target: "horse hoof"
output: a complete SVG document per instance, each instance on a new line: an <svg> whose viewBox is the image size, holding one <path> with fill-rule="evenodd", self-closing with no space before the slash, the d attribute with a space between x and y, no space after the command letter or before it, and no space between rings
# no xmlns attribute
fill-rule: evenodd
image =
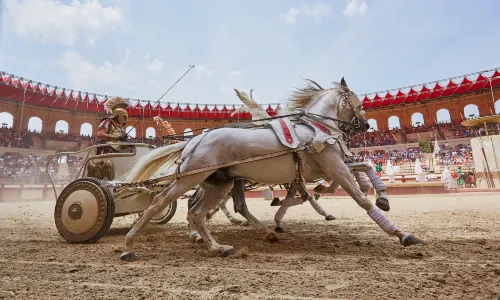
<svg viewBox="0 0 500 300"><path fill-rule="evenodd" d="M285 230L281 227L276 227L274 230L275 232L280 233L285 233Z"/></svg>
<svg viewBox="0 0 500 300"><path fill-rule="evenodd" d="M128 262L132 262L136 260L137 259L136 255L132 252L125 252L121 254L120 259L123 261Z"/></svg>
<svg viewBox="0 0 500 300"><path fill-rule="evenodd" d="M389 211L390 209L389 200L383 197L380 197L376 199L376 206L380 208L381 210L385 211Z"/></svg>
<svg viewBox="0 0 500 300"><path fill-rule="evenodd" d="M411 234L406 234L400 239L400 243L405 247L414 245L419 244L425 244L425 242L419 239Z"/></svg>
<svg viewBox="0 0 500 300"><path fill-rule="evenodd" d="M330 221L337 219L332 215L329 215L325 217L325 220Z"/></svg>
<svg viewBox="0 0 500 300"><path fill-rule="evenodd" d="M271 203L270 206L281 206L282 202L279 198L275 197L275 199L274 197Z"/></svg>
<svg viewBox="0 0 500 300"><path fill-rule="evenodd" d="M266 236L266 238L269 242L274 243L279 241L279 239L275 232L269 232Z"/></svg>
<svg viewBox="0 0 500 300"><path fill-rule="evenodd" d="M219 248L215 249L214 253L215 252L218 256L219 255L223 257L227 257L235 254L236 252L234 248L235 247L229 246L220 246Z"/></svg>

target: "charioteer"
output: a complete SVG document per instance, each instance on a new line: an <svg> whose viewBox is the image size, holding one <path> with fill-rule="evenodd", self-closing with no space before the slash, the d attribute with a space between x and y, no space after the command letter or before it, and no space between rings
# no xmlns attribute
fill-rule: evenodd
<svg viewBox="0 0 500 300"><path fill-rule="evenodd" d="M109 146L105 146L97 148L97 154L120 153L127 149L119 145L115 144L119 142L125 142L128 137L124 129L128 120L128 116L127 109L130 105L129 100L121 97L113 97L105 102L104 106L108 114L112 116L102 119L98 127L97 136L100 144L110 144Z"/></svg>

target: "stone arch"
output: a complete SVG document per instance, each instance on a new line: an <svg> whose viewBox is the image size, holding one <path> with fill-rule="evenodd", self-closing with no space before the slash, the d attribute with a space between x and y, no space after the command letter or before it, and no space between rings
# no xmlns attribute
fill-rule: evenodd
<svg viewBox="0 0 500 300"><path fill-rule="evenodd" d="M6 112L1 112L0 115L0 127L14 128L13 127L13 122L14 118L13 117L10 113Z"/></svg>
<svg viewBox="0 0 500 300"><path fill-rule="evenodd" d="M69 130L69 126L68 122L63 120L60 120L56 122L55 127L55 132L58 133L68 134Z"/></svg>
<svg viewBox="0 0 500 300"><path fill-rule="evenodd" d="M398 116L392 116L388 118L388 127L390 130L393 129L397 128L401 128L401 125L400 120Z"/></svg>
<svg viewBox="0 0 500 300"><path fill-rule="evenodd" d="M370 129L367 131L371 132L374 131L378 131L378 125L376 120L374 119L369 119L368 122L369 126L370 124Z"/></svg>
<svg viewBox="0 0 500 300"><path fill-rule="evenodd" d="M436 113L436 119L438 123L450 123L451 121L451 116L449 110L444 108L440 108Z"/></svg>
<svg viewBox="0 0 500 300"><path fill-rule="evenodd" d="M89 123L83 123L81 126L80 131L80 135L91 136L93 135L93 128L91 124Z"/></svg>
<svg viewBox="0 0 500 300"><path fill-rule="evenodd" d="M479 108L476 104L469 104L465 106L463 110L464 115L463 115L465 119L477 118L480 117Z"/></svg>
<svg viewBox="0 0 500 300"><path fill-rule="evenodd" d="M500 99L498 101L497 99L494 105L495 111L496 114L500 114Z"/></svg>
<svg viewBox="0 0 500 300"><path fill-rule="evenodd" d="M412 113L411 120L412 126L416 127L416 126L420 125L424 125L424 117L422 113L418 112L417 112L413 114Z"/></svg>
<svg viewBox="0 0 500 300"><path fill-rule="evenodd" d="M128 136L132 138L136 138L136 131L135 127L129 126L128 126L125 131L127 134L128 132Z"/></svg>
<svg viewBox="0 0 500 300"><path fill-rule="evenodd" d="M38 132L38 133L42 132L43 124L43 122L41 118L35 116L28 119L28 130L32 132Z"/></svg>
<svg viewBox="0 0 500 300"><path fill-rule="evenodd" d="M193 134L192 129L190 128L186 128L184 131L184 135L187 136L192 136Z"/></svg>
<svg viewBox="0 0 500 300"><path fill-rule="evenodd" d="M148 127L146 130L146 138L155 138L156 136L156 132L155 128L151 127Z"/></svg>

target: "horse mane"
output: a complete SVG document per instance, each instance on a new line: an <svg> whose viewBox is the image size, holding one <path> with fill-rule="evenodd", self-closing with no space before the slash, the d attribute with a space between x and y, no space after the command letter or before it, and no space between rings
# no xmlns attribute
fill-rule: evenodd
<svg viewBox="0 0 500 300"><path fill-rule="evenodd" d="M300 109L306 107L318 94L327 91L316 82L312 80L308 79L304 79L306 83L306 86L301 88L297 88L292 94L287 104L287 110L292 111L295 109Z"/></svg>

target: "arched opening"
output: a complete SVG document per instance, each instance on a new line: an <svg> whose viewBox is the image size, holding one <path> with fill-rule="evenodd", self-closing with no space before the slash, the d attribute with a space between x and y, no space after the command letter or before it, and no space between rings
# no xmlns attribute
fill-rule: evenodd
<svg viewBox="0 0 500 300"><path fill-rule="evenodd" d="M416 112L418 113L414 113L411 117L412 126L415 127L419 126L423 126L424 124L424 118L422 113Z"/></svg>
<svg viewBox="0 0 500 300"><path fill-rule="evenodd" d="M478 106L474 104L470 104L464 107L464 118L467 119L474 119L479 117L480 115Z"/></svg>
<svg viewBox="0 0 500 300"><path fill-rule="evenodd" d="M69 125L66 121L62 120L60 120L56 122L55 128L55 132L57 133L64 134L68 134L69 129Z"/></svg>
<svg viewBox="0 0 500 300"><path fill-rule="evenodd" d="M369 128L368 132L378 131L378 127L377 122L375 119L370 119L369 118L368 123L370 126L370 130Z"/></svg>
<svg viewBox="0 0 500 300"><path fill-rule="evenodd" d="M187 136L192 136L193 134L192 129L190 128L186 128L184 131L184 135Z"/></svg>
<svg viewBox="0 0 500 300"><path fill-rule="evenodd" d="M495 113L498 114L500 114L500 99L496 101L494 105L495 109Z"/></svg>
<svg viewBox="0 0 500 300"><path fill-rule="evenodd" d="M42 120L38 117L31 117L28 121L28 130L32 132L36 132L40 133L42 130L42 124L43 126Z"/></svg>
<svg viewBox="0 0 500 300"><path fill-rule="evenodd" d="M80 134L80 135L85 136L92 136L92 131L93 129L91 124L89 123L84 123L81 125Z"/></svg>
<svg viewBox="0 0 500 300"><path fill-rule="evenodd" d="M389 129L391 130L392 129L401 128L400 121L399 117L395 116L391 116L388 120Z"/></svg>
<svg viewBox="0 0 500 300"><path fill-rule="evenodd" d="M128 136L132 138L136 138L136 131L135 127L129 126L128 126L125 131L127 134L128 132Z"/></svg>
<svg viewBox="0 0 500 300"><path fill-rule="evenodd" d="M149 138L153 138L153 140L156 136L156 132L155 128L151 127L150 127L146 129L146 137Z"/></svg>
<svg viewBox="0 0 500 300"><path fill-rule="evenodd" d="M436 118L438 123L451 123L451 117L449 111L446 109L439 109L436 113Z"/></svg>
<svg viewBox="0 0 500 300"><path fill-rule="evenodd" d="M0 113L0 127L5 128L12 128L13 126L13 116L9 113L5 112L1 112L3 113Z"/></svg>

